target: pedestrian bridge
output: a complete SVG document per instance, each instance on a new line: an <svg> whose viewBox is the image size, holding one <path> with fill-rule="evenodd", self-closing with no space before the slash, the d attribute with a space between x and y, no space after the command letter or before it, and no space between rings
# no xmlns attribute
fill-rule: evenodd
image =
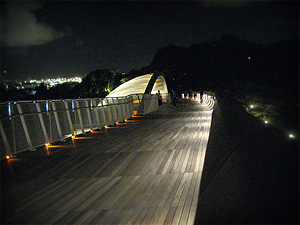
<svg viewBox="0 0 300 225"><path fill-rule="evenodd" d="M182 99L175 108L167 103L158 108L156 94L150 99L156 99L156 109L150 112L134 115L135 108L139 109L144 96L140 95L136 104L132 96L107 98L98 102L94 99L60 100L10 103L7 117L1 119L2 144L6 152L1 152L3 158L7 155L10 159L2 160L1 167L2 174L1 219L2 224L160 224L193 224L196 212L200 184L212 116L214 97L204 93L203 101L187 99ZM29 111L35 107L36 112Z"/></svg>

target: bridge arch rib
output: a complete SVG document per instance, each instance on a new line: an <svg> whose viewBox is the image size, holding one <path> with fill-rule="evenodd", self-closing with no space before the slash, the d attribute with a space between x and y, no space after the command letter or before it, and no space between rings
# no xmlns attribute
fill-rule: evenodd
<svg viewBox="0 0 300 225"><path fill-rule="evenodd" d="M165 77L162 73L156 72L157 73L152 73L140 76L132 79L122 84L115 89L106 96L107 97L122 97L134 94L156 94L159 90L161 94L167 94L168 90Z"/></svg>

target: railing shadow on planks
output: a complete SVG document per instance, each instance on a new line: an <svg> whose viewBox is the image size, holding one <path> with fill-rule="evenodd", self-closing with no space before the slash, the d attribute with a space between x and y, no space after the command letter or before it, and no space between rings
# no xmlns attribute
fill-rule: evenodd
<svg viewBox="0 0 300 225"><path fill-rule="evenodd" d="M149 94L145 95L141 94L136 94L123 97L91 98L79 99L42 100L30 101L18 101L1 103L0 106L1 117L0 122L0 159L8 158L18 153L29 150L33 151L38 147L51 144L58 141L62 141L74 135L84 134L97 129L102 129L106 126L114 125L118 122L123 122L127 119L129 119L135 114L146 114L154 111L158 109L158 104L157 95Z"/></svg>

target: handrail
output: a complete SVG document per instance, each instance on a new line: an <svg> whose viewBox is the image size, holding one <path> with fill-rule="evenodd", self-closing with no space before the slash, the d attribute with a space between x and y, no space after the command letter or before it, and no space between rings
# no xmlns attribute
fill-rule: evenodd
<svg viewBox="0 0 300 225"><path fill-rule="evenodd" d="M35 148L58 141L61 141L74 135L83 134L92 130L98 129L121 122L132 117L139 108L139 104L143 104L143 113L148 113L157 109L157 95L148 95L145 101L141 101L143 95L143 94L128 95L130 96L118 97L96 98L72 99L40 100L24 101L12 101L0 104L0 159L28 150L35 150ZM140 99L140 101L135 102L136 99Z"/></svg>

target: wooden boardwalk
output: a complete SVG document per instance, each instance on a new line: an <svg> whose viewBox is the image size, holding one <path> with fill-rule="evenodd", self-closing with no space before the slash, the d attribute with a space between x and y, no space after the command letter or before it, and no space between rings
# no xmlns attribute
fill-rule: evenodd
<svg viewBox="0 0 300 225"><path fill-rule="evenodd" d="M1 224L193 224L197 207L199 190L205 154L211 123L212 111L197 102L190 101L179 104L177 108L164 104L159 111L143 117L134 117L126 122L97 133L88 134L87 138L71 140L61 143L67 147L47 148L42 148L34 152L21 153L16 159L1 163Z"/></svg>

